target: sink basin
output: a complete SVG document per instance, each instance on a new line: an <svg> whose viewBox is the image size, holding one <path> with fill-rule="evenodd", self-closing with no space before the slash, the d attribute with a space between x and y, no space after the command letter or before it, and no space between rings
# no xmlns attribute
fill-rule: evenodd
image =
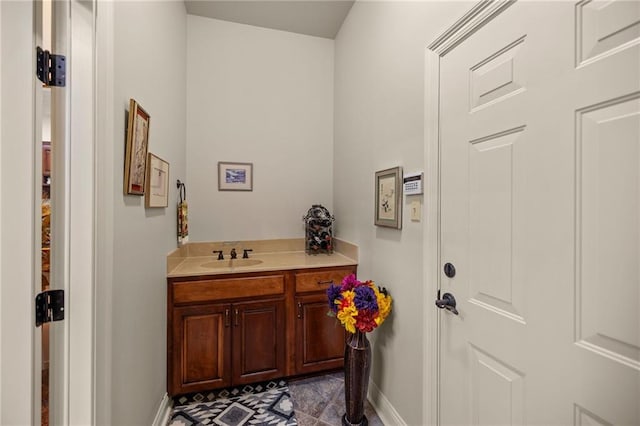
<svg viewBox="0 0 640 426"><path fill-rule="evenodd" d="M258 259L230 259L228 260L216 260L207 262L201 265L202 267L207 268L233 268L254 266L263 263L263 261Z"/></svg>

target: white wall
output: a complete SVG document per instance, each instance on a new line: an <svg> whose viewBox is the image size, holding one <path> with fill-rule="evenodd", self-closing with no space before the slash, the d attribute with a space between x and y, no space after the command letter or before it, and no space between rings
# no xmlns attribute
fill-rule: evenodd
<svg viewBox="0 0 640 426"><path fill-rule="evenodd" d="M333 41L325 39L189 15L188 19L187 54L187 195L189 203L190 241L206 241L302 237L303 233L302 217L313 204L319 203L332 210L333 130ZM254 164L254 192L218 192L217 165L218 161L250 162Z"/></svg>
<svg viewBox="0 0 640 426"><path fill-rule="evenodd" d="M424 170L424 110L425 52L427 45L472 6L466 2L406 2L394 1L368 2L358 1L353 6L335 41L335 93L334 202L338 236L358 244L360 248L359 278L373 280L389 289L394 299L393 314L373 335L373 355L372 380L406 424L423 424L423 346L424 312L432 307L423 305L423 223L410 221L408 204L414 200L423 200L422 196L405 197L404 206L403 229L378 228L373 225L375 171L400 165L407 172Z"/></svg>
<svg viewBox="0 0 640 426"><path fill-rule="evenodd" d="M356 2L335 41L185 15L182 2L114 2L114 139L112 169L112 222L111 273L110 288L100 290L109 304L98 312L99 326L111 333L97 345L111 353L97 355L109 365L98 365L99 389L110 389L108 424L150 424L165 388L166 323L164 256L175 244L175 209L144 210L142 198L122 195L125 110L129 97L135 97L151 115L150 150L171 162L171 182L184 178L188 188L191 241L296 237L302 235L301 217L312 203L322 203L337 215L336 234L361 246L359 276L389 287L394 299L394 314L372 337L374 349L373 381L407 424L423 424L423 344L423 276L423 225L410 220L406 203L402 231L373 226L373 175L376 170L401 165L408 172L424 169L424 56L427 43L472 6L465 2ZM217 192L217 161L254 162L254 192ZM171 185L170 207L177 196Z"/></svg>
<svg viewBox="0 0 640 426"><path fill-rule="evenodd" d="M112 110L99 115L112 124L112 129L102 129L112 135L110 151L99 147L100 162L99 197L105 189L110 195L100 212L105 223L99 224L98 235L99 252L105 256L99 260L100 278L111 277L97 284L97 417L101 424L134 425L151 424L166 389L166 288L165 257L176 245L176 179L185 179L186 71L186 12L182 1L119 1L99 6L99 44L106 49L98 60L113 72L100 72L102 77L97 83L104 98L98 103ZM170 163L169 208L144 208L144 197L123 195L123 172L126 120L129 98L135 98L150 115L149 150ZM111 21L102 19L111 13Z"/></svg>

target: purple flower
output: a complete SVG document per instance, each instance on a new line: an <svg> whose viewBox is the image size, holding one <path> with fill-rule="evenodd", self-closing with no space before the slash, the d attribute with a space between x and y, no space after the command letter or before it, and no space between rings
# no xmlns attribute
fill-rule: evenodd
<svg viewBox="0 0 640 426"><path fill-rule="evenodd" d="M341 289L342 291L351 290L355 287L359 285L360 283L356 278L354 274L351 274L347 276L342 280L342 285Z"/></svg>
<svg viewBox="0 0 640 426"><path fill-rule="evenodd" d="M327 290L327 294L329 306L329 309L335 313L338 311L338 307L335 303L335 300L339 300L342 298L341 291L341 287L332 283Z"/></svg>
<svg viewBox="0 0 640 426"><path fill-rule="evenodd" d="M358 311L363 310L368 310L372 312L378 312L378 306L376 297L375 293L371 287L367 286L359 286L354 289L355 295L354 299L354 303Z"/></svg>

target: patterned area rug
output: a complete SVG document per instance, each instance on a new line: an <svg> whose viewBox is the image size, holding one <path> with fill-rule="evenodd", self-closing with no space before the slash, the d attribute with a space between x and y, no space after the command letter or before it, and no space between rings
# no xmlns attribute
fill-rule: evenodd
<svg viewBox="0 0 640 426"><path fill-rule="evenodd" d="M297 425L289 389L285 381L273 381L214 391L174 397L174 406L168 426L216 425L223 426L259 425L290 426Z"/></svg>

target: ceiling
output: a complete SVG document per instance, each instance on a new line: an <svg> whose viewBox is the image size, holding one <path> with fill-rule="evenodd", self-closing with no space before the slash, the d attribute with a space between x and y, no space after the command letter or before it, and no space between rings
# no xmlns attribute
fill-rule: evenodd
<svg viewBox="0 0 640 426"><path fill-rule="evenodd" d="M212 18L239 23L315 36L334 39L355 0L285 0L281 1L265 0L184 0L188 14Z"/></svg>

